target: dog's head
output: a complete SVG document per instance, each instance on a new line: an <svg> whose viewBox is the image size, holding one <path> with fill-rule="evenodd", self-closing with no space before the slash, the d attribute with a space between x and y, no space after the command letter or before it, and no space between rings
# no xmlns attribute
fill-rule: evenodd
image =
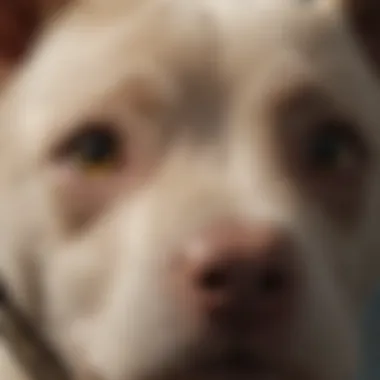
<svg viewBox="0 0 380 380"><path fill-rule="evenodd" d="M53 25L7 92L1 103L1 270L17 302L39 326L75 373L93 374L107 380L176 379L251 379L310 380L347 379L354 371L356 359L356 319L365 298L374 285L379 268L380 176L380 92L376 62L375 26L376 0L360 0L360 8L331 1L264 0L260 1L181 0L105 1L88 0L75 5Z"/></svg>

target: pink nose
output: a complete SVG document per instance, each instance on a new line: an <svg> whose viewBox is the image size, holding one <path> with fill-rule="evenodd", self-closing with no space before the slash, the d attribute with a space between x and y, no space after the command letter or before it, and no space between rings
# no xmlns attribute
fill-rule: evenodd
<svg viewBox="0 0 380 380"><path fill-rule="evenodd" d="M269 323L276 324L291 310L294 299L296 278L292 259L294 255L292 242L288 234L274 227L257 227L250 228L233 223L223 225L204 232L193 241L187 248L187 260L191 263L188 280L196 300L200 305L202 314L215 325L231 332L241 332L246 333Z"/></svg>

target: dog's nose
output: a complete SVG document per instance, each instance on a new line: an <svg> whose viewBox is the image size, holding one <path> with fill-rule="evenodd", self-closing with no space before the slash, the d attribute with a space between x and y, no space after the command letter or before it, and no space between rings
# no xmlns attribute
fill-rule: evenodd
<svg viewBox="0 0 380 380"><path fill-rule="evenodd" d="M252 329L270 321L276 323L292 308L294 298L296 278L292 259L294 256L292 240L288 234L279 228L267 226L256 226L251 228L232 223L220 226L209 230L196 237L187 249L188 260L191 264L187 280L192 288L196 300L201 306L202 312L213 322L217 322L225 328L236 330L243 330Z"/></svg>

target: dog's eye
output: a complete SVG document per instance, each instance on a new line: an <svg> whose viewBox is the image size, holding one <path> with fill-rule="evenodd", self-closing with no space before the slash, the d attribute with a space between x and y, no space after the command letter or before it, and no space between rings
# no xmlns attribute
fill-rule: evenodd
<svg viewBox="0 0 380 380"><path fill-rule="evenodd" d="M321 127L317 128L312 135L306 147L307 148L308 164L313 171L324 172L349 169L356 164L362 155L362 152L360 142L358 138L353 132L351 128L343 123L332 122L328 122Z"/></svg>
<svg viewBox="0 0 380 380"><path fill-rule="evenodd" d="M77 168L86 172L97 173L115 169L120 163L122 159L122 145L120 137L114 128L110 125L106 123L97 123L85 126L80 132L69 140L65 145L63 152L64 156L72 162Z"/></svg>

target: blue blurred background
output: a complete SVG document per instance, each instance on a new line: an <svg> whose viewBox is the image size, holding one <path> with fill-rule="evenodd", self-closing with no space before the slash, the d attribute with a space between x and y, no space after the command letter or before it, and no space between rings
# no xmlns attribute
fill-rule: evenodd
<svg viewBox="0 0 380 380"><path fill-rule="evenodd" d="M380 291L378 291L373 303L370 306L368 311L364 317L363 324L364 328L363 343L365 349L364 362L364 367L358 380L380 380Z"/></svg>

